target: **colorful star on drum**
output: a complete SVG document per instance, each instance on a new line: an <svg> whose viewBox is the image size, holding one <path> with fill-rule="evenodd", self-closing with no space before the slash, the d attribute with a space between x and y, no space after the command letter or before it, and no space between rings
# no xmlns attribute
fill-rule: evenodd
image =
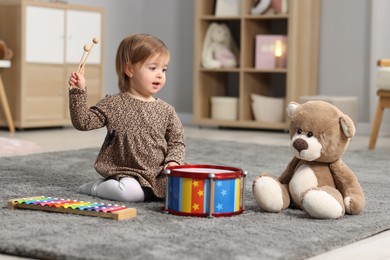
<svg viewBox="0 0 390 260"><path fill-rule="evenodd" d="M192 207L194 211L200 210L199 209L199 204L194 204Z"/></svg>
<svg viewBox="0 0 390 260"><path fill-rule="evenodd" d="M205 213L208 206L209 201L208 197L204 196L205 192L209 185L209 180L205 179L200 179L182 178L172 177L168 179L171 183L172 190L168 192L170 192L169 196L170 200L170 204L174 210L186 213Z"/></svg>

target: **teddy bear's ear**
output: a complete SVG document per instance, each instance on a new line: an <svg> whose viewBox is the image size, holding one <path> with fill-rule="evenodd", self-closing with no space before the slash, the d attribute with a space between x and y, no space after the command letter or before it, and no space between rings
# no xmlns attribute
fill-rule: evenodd
<svg viewBox="0 0 390 260"><path fill-rule="evenodd" d="M353 122L351 118L345 114L340 117L339 121L344 134L347 136L345 137L352 138L355 134L356 130Z"/></svg>
<svg viewBox="0 0 390 260"><path fill-rule="evenodd" d="M212 55L210 51L210 46L212 42L212 36L214 32L218 27L218 23L214 22L209 25L209 26L206 33L203 44L202 57L202 63L204 67L208 68L208 64L211 58L210 56Z"/></svg>
<svg viewBox="0 0 390 260"><path fill-rule="evenodd" d="M229 46L230 44L231 39L232 37L230 31L230 30L226 24L222 23L220 25L220 29L224 31L223 32L225 36L222 43L225 46Z"/></svg>
<svg viewBox="0 0 390 260"><path fill-rule="evenodd" d="M289 119L291 119L293 115L293 113L298 106L299 106L301 105L293 101L291 101L287 107L286 110L286 115L287 115Z"/></svg>
<svg viewBox="0 0 390 260"><path fill-rule="evenodd" d="M218 23L214 22L210 24L207 30L204 41L204 46L208 46L211 43L212 35L214 32L218 27L219 26Z"/></svg>

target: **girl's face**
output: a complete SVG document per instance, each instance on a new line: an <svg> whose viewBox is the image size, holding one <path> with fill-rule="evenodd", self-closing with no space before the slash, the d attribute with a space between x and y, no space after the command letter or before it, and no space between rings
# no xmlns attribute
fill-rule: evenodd
<svg viewBox="0 0 390 260"><path fill-rule="evenodd" d="M155 94L161 90L165 84L166 80L166 73L168 66L169 61L169 57L165 57L158 54L150 57L143 62L136 63L132 66L126 68L126 72L130 78L130 94L142 100L148 101L155 100L153 96Z"/></svg>

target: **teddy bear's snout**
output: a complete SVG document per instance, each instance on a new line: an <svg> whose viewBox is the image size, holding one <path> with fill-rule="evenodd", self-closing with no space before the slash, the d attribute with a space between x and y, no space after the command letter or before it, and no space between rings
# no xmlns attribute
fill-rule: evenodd
<svg viewBox="0 0 390 260"><path fill-rule="evenodd" d="M293 143L293 147L300 153L303 149L304 150L308 149L308 143L304 140L300 138L296 139Z"/></svg>

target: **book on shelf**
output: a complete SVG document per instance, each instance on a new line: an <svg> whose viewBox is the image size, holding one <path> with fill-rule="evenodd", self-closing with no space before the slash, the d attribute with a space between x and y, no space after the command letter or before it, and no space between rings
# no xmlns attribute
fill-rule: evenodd
<svg viewBox="0 0 390 260"><path fill-rule="evenodd" d="M256 35L255 42L255 69L269 69L282 68L286 68L287 54L287 35L265 35Z"/></svg>

